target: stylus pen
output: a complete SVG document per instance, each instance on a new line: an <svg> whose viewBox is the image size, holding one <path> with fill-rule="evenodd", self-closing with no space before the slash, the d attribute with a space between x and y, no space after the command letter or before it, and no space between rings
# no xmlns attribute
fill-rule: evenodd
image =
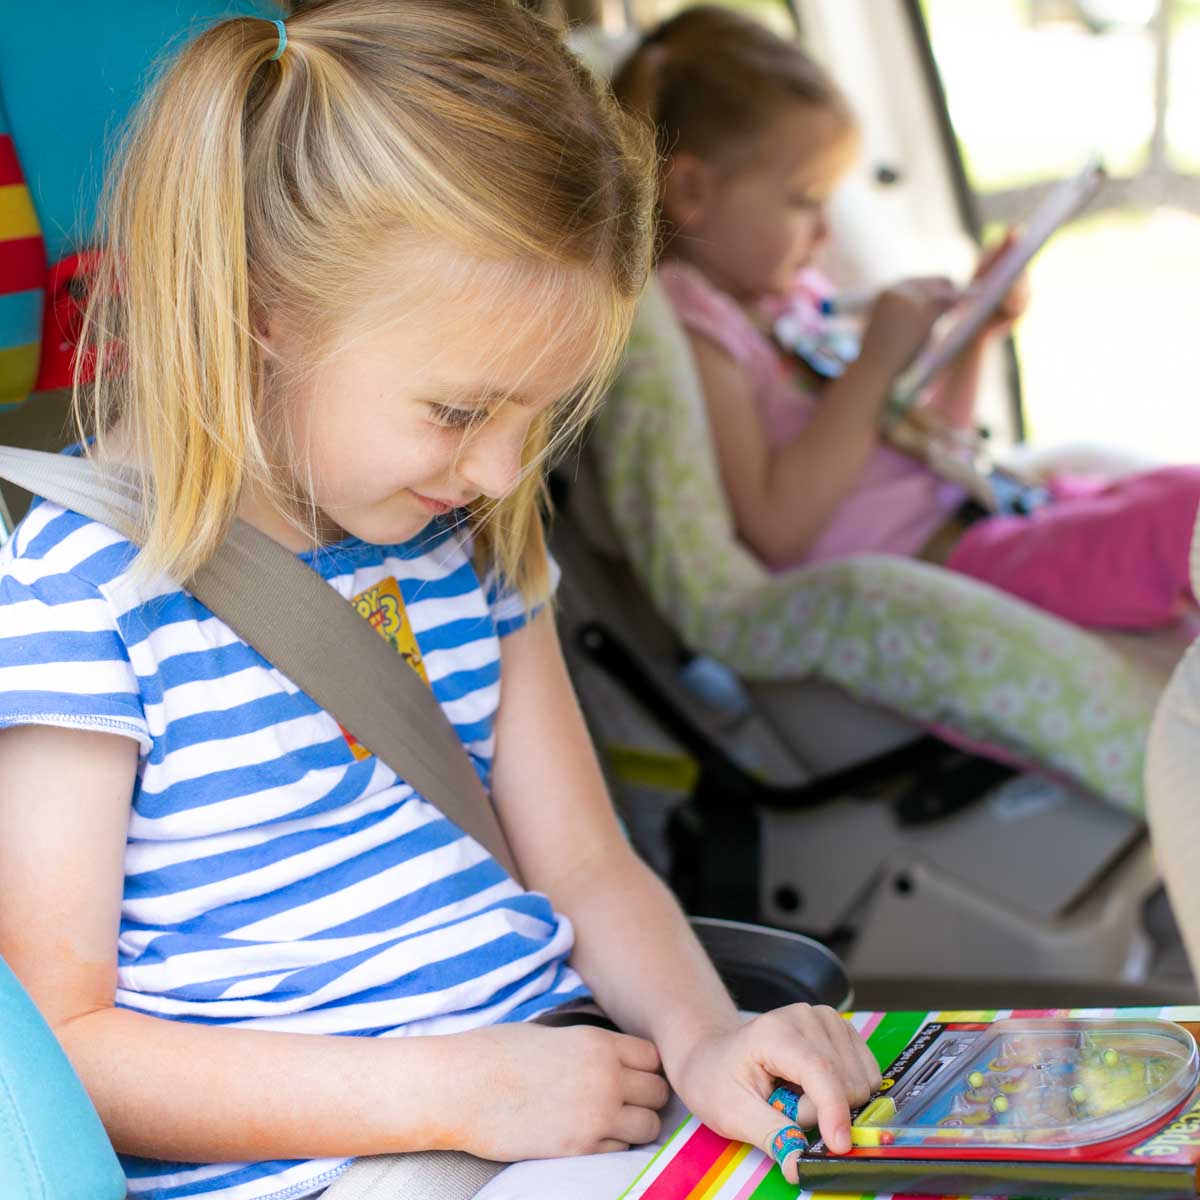
<svg viewBox="0 0 1200 1200"><path fill-rule="evenodd" d="M859 315L871 308L880 294L881 288L851 290L824 298L819 305L819 312L824 316ZM976 285L972 284L960 290L953 301L955 306L968 302L972 299Z"/></svg>
<svg viewBox="0 0 1200 1200"><path fill-rule="evenodd" d="M848 315L860 314L870 308L879 294L877 288L849 290L820 300L819 311L825 316Z"/></svg>

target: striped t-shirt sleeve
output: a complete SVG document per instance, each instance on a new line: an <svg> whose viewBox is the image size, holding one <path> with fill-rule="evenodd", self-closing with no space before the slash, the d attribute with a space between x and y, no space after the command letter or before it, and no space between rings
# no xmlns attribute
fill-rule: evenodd
<svg viewBox="0 0 1200 1200"><path fill-rule="evenodd" d="M73 573L45 574L44 563L7 555L0 565L0 728L36 724L113 733L138 740L143 753L150 751L151 741L135 675L111 605L94 584Z"/></svg>
<svg viewBox="0 0 1200 1200"><path fill-rule="evenodd" d="M485 580L485 592L498 637L504 637L522 628L542 610L544 603L528 607L520 592L494 570ZM562 572L553 557L547 555L550 582L549 595L553 596L558 587Z"/></svg>

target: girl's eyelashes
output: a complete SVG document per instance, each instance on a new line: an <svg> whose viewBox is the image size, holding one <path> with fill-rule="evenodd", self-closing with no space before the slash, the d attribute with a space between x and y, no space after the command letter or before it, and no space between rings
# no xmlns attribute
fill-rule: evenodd
<svg viewBox="0 0 1200 1200"><path fill-rule="evenodd" d="M464 430L479 420L480 414L476 408L462 408L430 402L429 407L434 423L444 428Z"/></svg>

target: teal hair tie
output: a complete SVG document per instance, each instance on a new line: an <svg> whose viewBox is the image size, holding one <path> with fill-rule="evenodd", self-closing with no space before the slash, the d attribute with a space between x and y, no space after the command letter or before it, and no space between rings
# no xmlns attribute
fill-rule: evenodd
<svg viewBox="0 0 1200 1200"><path fill-rule="evenodd" d="M287 45L287 34L284 21L280 19L270 19L272 24L275 26L278 32L278 42L276 50L270 56L268 61L277 61L282 57Z"/></svg>

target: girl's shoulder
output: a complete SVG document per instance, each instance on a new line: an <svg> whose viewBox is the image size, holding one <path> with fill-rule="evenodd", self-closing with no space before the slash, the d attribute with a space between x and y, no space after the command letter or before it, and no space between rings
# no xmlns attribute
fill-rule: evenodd
<svg viewBox="0 0 1200 1200"><path fill-rule="evenodd" d="M108 595L115 586L129 581L137 549L127 538L109 526L48 501L37 501L0 550L0 602L22 593L22 588L32 588L36 598L47 604L67 603L71 597Z"/></svg>
<svg viewBox="0 0 1200 1200"><path fill-rule="evenodd" d="M0 552L0 725L45 724L115 733L135 738L146 751L151 744L136 678L130 663L127 636L129 614L144 606L146 584L135 584L130 574L137 549L114 529L50 502L37 502Z"/></svg>
<svg viewBox="0 0 1200 1200"><path fill-rule="evenodd" d="M752 364L766 354L769 358L772 353L769 343L733 298L718 288L695 267L679 260L668 260L658 267L656 275L679 319L685 328L712 341L739 363Z"/></svg>
<svg viewBox="0 0 1200 1200"><path fill-rule="evenodd" d="M107 606L116 625L124 625L136 609L140 624L155 615L172 596L186 591L181 584L165 576L146 576L133 571L138 548L113 528L48 501L37 501L0 552L0 627L17 632L38 607L64 607L63 618L82 614L77 605L90 601ZM494 573L479 572L474 561L472 539L463 522L439 519L409 541L395 544L371 544L352 537L299 555L300 559L341 593L350 595L355 584L382 574L412 583L424 600L479 591L493 604L509 591Z"/></svg>
<svg viewBox="0 0 1200 1200"><path fill-rule="evenodd" d="M18 639L36 637L44 652L78 645L82 654L98 653L81 635L106 634L107 654L120 658L152 637L156 653L168 654L186 647L196 626L208 623L213 616L182 584L166 576L149 576L133 571L137 548L113 528L45 501L36 504L0 552L0 668L4 662L4 646L15 647ZM482 568L475 560L471 535L462 520L438 519L408 542L376 545L352 537L298 556L337 592L360 608L372 591L383 584L402 593L417 625L433 627L490 617L500 637L520 627L530 615L518 591L498 571ZM551 578L557 582L557 570L551 561Z"/></svg>

